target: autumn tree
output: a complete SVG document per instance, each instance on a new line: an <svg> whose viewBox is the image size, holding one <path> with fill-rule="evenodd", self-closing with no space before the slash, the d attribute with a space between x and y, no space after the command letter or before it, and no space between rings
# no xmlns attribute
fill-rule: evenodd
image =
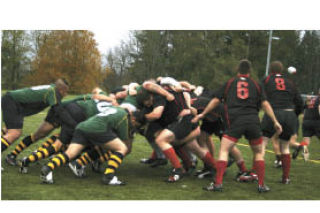
<svg viewBox="0 0 320 213"><path fill-rule="evenodd" d="M28 42L28 36L26 32L21 30L3 30L2 33L1 56L1 67L2 87L6 89L15 89L19 88L21 83L22 79L30 69L30 60L28 56L28 52L30 51L30 45Z"/></svg>
<svg viewBox="0 0 320 213"><path fill-rule="evenodd" d="M93 37L93 33L88 31L77 30L75 31L52 31L46 35L45 42L41 42L39 49L32 63L32 71L25 81L31 84L42 84L49 83L60 77L66 78L71 84L71 88L70 92L77 93L85 93L90 91L94 86L99 86L104 78L105 73L102 72L101 63L101 57L97 48L97 44Z"/></svg>

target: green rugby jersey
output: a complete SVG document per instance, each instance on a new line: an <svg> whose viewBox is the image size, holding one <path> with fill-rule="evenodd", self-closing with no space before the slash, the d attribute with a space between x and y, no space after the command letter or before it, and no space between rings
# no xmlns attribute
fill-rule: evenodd
<svg viewBox="0 0 320 213"><path fill-rule="evenodd" d="M106 108L107 107L112 106L112 104L110 102L94 100L95 99L90 99L92 100L85 100L87 101L82 100L76 101L76 104L80 106L85 112L87 118L91 117L99 113L103 112Z"/></svg>
<svg viewBox="0 0 320 213"><path fill-rule="evenodd" d="M136 99L136 95L129 95L129 90L127 96L124 100L123 100L121 104L126 103L132 104L133 106L138 107L138 104ZM137 94L140 90L142 90L143 87L141 86L140 86L136 87Z"/></svg>
<svg viewBox="0 0 320 213"><path fill-rule="evenodd" d="M57 91L56 90L55 84L50 84L52 85L46 85L36 86L29 88L25 88L7 92L12 98L14 100L20 104L22 108L22 113L25 115L32 115L37 113L49 106L53 106L60 103L62 98L61 94Z"/></svg>
<svg viewBox="0 0 320 213"><path fill-rule="evenodd" d="M90 133L101 133L105 132L110 129L122 140L127 140L129 137L129 132L128 115L125 109L119 107L111 106L107 108L107 110L92 117L85 121L80 123L76 128L82 131Z"/></svg>

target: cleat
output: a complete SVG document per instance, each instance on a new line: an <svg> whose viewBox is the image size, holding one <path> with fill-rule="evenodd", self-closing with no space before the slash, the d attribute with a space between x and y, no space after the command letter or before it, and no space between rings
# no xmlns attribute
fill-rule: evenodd
<svg viewBox="0 0 320 213"><path fill-rule="evenodd" d="M121 181L113 174L109 175L111 174L108 175L104 174L102 180L103 184L110 185L126 185L126 183L122 181Z"/></svg>
<svg viewBox="0 0 320 213"><path fill-rule="evenodd" d="M203 190L210 191L218 192L222 192L223 188L222 189L222 184L215 185L214 182L211 182L209 186L203 187Z"/></svg>
<svg viewBox="0 0 320 213"><path fill-rule="evenodd" d="M236 177L236 181L239 182L253 182L258 181L258 177L257 174L256 174L252 172L238 172L238 173Z"/></svg>
<svg viewBox="0 0 320 213"><path fill-rule="evenodd" d="M6 158L6 163L12 166L16 166L17 165L16 156L12 154L8 154Z"/></svg>
<svg viewBox="0 0 320 213"><path fill-rule="evenodd" d="M203 170L198 170L196 174L194 175L196 176L200 179L202 179L206 177L213 177L216 171L214 169L206 168L201 169Z"/></svg>
<svg viewBox="0 0 320 213"><path fill-rule="evenodd" d="M19 167L20 165L19 172L23 174L27 174L28 172L28 165L26 161L27 159L27 157L26 157L22 159L22 162L21 160Z"/></svg>
<svg viewBox="0 0 320 213"><path fill-rule="evenodd" d="M173 183L179 181L181 178L182 180L183 175L185 172L183 168L176 168L178 169L173 169L169 177L166 181L166 182L171 183Z"/></svg>
<svg viewBox="0 0 320 213"><path fill-rule="evenodd" d="M258 188L258 192L260 193L269 192L270 190L271 189L267 186L265 185L261 186L263 185L259 185Z"/></svg>
<svg viewBox="0 0 320 213"><path fill-rule="evenodd" d="M151 164L156 161L156 159L146 158L142 158L144 159L140 159L140 163L147 164Z"/></svg>
<svg viewBox="0 0 320 213"><path fill-rule="evenodd" d="M50 168L51 167L45 166L43 166L41 170L40 177L41 182L47 184L53 184L53 173Z"/></svg>
<svg viewBox="0 0 320 213"><path fill-rule="evenodd" d="M151 163L150 167L153 168L155 168L159 166L165 165L169 162L168 161L167 159L156 159Z"/></svg>
<svg viewBox="0 0 320 213"><path fill-rule="evenodd" d="M280 182L280 183L285 184L290 184L290 179L288 178L286 179L282 179Z"/></svg>
<svg viewBox="0 0 320 213"><path fill-rule="evenodd" d="M277 161L279 160L275 160L274 163L274 167L277 168L281 168L282 166L282 161L281 160Z"/></svg>
<svg viewBox="0 0 320 213"><path fill-rule="evenodd" d="M300 152L301 151L302 151L304 146L299 145L297 148L295 148L294 152L292 154L292 159L294 159L295 160L299 154Z"/></svg>
<svg viewBox="0 0 320 213"><path fill-rule="evenodd" d="M303 158L305 162L309 160L310 153L309 152L307 146L303 146L302 150L303 148L302 152Z"/></svg>
<svg viewBox="0 0 320 213"><path fill-rule="evenodd" d="M85 171L85 166L81 166L76 163L76 161L72 161L74 162L70 162L68 165L69 167L72 171L77 177L82 178L86 176Z"/></svg>

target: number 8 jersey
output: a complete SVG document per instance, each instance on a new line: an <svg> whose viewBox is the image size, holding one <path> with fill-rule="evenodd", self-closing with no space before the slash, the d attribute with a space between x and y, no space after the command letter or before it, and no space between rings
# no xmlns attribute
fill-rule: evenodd
<svg viewBox="0 0 320 213"><path fill-rule="evenodd" d="M268 76L264 79L263 80L263 86L268 100L273 108L274 109L295 109L298 111L298 115L302 110L302 100L300 95L296 87L293 82L281 74L276 73L276 74L273 73Z"/></svg>

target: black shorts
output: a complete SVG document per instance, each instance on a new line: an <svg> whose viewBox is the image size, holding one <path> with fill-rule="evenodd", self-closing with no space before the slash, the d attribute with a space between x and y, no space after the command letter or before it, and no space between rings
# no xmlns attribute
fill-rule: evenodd
<svg viewBox="0 0 320 213"><path fill-rule="evenodd" d="M293 135L297 132L297 118L296 114L292 111L278 110L274 110L275 115L277 119L281 125L283 130L279 137L280 139L288 141L291 137ZM274 125L270 117L265 114L263 118L261 126L262 126L263 137L264 136L270 138L275 134L276 130L274 129Z"/></svg>
<svg viewBox="0 0 320 213"><path fill-rule="evenodd" d="M155 136L156 132L163 130L165 127L162 126L159 122L155 121L154 122L150 122L147 126L146 129L145 134L144 134L146 138L148 141L149 142L154 142L155 140Z"/></svg>
<svg viewBox="0 0 320 213"><path fill-rule="evenodd" d="M59 135L59 139L62 143L66 145L70 144L71 141L73 137L73 135L75 131L75 129L70 127L66 125L63 125L61 128L60 134Z"/></svg>
<svg viewBox="0 0 320 213"><path fill-rule="evenodd" d="M224 137L226 137L234 141L235 142L244 135L247 139L251 141L252 140L260 139L262 134L261 131L260 121L258 115L245 115L234 117L230 117L230 124L226 129L224 133Z"/></svg>
<svg viewBox="0 0 320 213"><path fill-rule="evenodd" d="M318 136L316 137L320 138L320 120L304 120L302 126L303 137L307 137Z"/></svg>
<svg viewBox="0 0 320 213"><path fill-rule="evenodd" d="M184 138L189 135L192 131L198 127L198 123L192 123L191 120L195 117L192 115L187 115L185 116L184 116L177 121L176 121L171 124L166 128L174 133L176 139L179 140L183 139Z"/></svg>
<svg viewBox="0 0 320 213"><path fill-rule="evenodd" d="M221 137L225 129L225 128L221 120L220 119L213 122L208 120L204 119L200 127L201 131L203 131L209 134L210 135L215 134L217 136Z"/></svg>
<svg viewBox="0 0 320 213"><path fill-rule="evenodd" d="M98 145L102 145L117 138L119 137L115 134L115 133L110 130L107 131L102 133L90 133L83 131L79 129L76 129L74 132L72 140L71 139L72 143L81 144L85 146Z"/></svg>
<svg viewBox="0 0 320 213"><path fill-rule="evenodd" d="M22 108L20 104L17 102L16 102L8 93L3 96L2 95L2 100L1 104L3 120L5 124L7 129L21 129L23 128L23 124L24 116L22 112Z"/></svg>
<svg viewBox="0 0 320 213"><path fill-rule="evenodd" d="M55 109L54 111L54 107L50 107L50 108L46 116L45 121L49 123L55 127L56 128L58 128L61 124L59 118L56 114Z"/></svg>

